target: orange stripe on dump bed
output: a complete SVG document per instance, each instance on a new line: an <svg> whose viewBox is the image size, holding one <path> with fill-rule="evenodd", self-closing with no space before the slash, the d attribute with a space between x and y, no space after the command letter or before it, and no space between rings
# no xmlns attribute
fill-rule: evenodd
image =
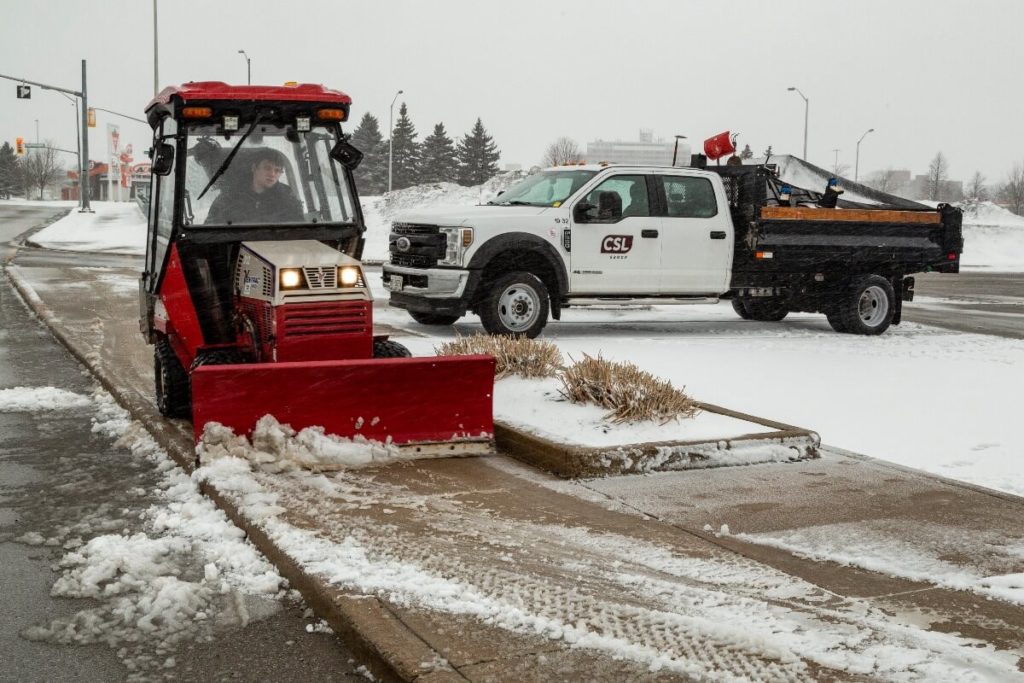
<svg viewBox="0 0 1024 683"><path fill-rule="evenodd" d="M927 211L907 211L872 209L831 209L807 207L761 207L760 219L853 222L905 223L910 224L941 224L941 217L939 213Z"/></svg>

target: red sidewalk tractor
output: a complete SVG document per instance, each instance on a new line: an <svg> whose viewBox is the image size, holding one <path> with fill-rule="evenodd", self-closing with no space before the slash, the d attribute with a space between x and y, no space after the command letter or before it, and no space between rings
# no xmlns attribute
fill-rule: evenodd
<svg viewBox="0 0 1024 683"><path fill-rule="evenodd" d="M350 114L350 96L319 85L234 86L218 82L196 82L164 89L145 109L153 133L151 190L145 265L140 280L141 332L155 348L155 400L165 417L192 417L197 441L210 421L247 434L267 413L297 430L318 425L331 434L372 439L422 451L457 454L488 452L493 448L493 358L487 356L411 358L404 346L373 333L372 295L360 262L365 226L352 174L363 156L341 131Z"/></svg>

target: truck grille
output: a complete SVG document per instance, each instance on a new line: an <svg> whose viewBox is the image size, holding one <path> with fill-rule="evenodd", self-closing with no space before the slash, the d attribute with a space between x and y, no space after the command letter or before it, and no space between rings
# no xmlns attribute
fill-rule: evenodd
<svg viewBox="0 0 1024 683"><path fill-rule="evenodd" d="M329 266L331 267L304 267L303 269L309 289L335 288L337 285L337 267Z"/></svg>
<svg viewBox="0 0 1024 683"><path fill-rule="evenodd" d="M331 302L307 304L290 304L284 307L282 336L307 336L331 334L370 334L369 325L370 316L366 302L358 301L356 302Z"/></svg>
<svg viewBox="0 0 1024 683"><path fill-rule="evenodd" d="M437 259L426 256L408 255L399 254L392 252L390 258L392 264L398 266L420 268L433 268L437 263Z"/></svg>
<svg viewBox="0 0 1024 683"><path fill-rule="evenodd" d="M391 233L389 237L389 252L391 263L399 266L419 268L431 268L437 265L438 261L444 257L446 248L446 237L440 233L439 226L433 225L402 223L393 223ZM403 242L404 250L398 247L399 242Z"/></svg>
<svg viewBox="0 0 1024 683"><path fill-rule="evenodd" d="M409 235L438 234L439 230L438 226L434 225L406 223L399 223L397 222L392 224L392 232L401 235Z"/></svg>

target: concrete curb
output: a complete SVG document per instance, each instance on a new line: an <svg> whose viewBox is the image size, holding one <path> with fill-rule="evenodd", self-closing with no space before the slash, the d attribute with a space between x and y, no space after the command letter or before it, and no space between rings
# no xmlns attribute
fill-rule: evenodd
<svg viewBox="0 0 1024 683"><path fill-rule="evenodd" d="M424 674L420 664L443 658L410 628L379 598L345 591L307 574L285 551L274 543L257 524L245 518L231 500L210 484L203 482L199 487L248 537L284 577L331 627L342 641L365 663L380 681L467 681L455 671L435 671ZM20 274L15 264L4 269L9 281L29 307L54 336L136 420L140 421L157 442L180 467L190 474L196 468L191 427L182 421L169 421L160 416L155 407L132 392L127 392L117 385L91 354L64 331L57 317Z"/></svg>
<svg viewBox="0 0 1024 683"><path fill-rule="evenodd" d="M766 426L770 431L752 433L728 439L654 442L604 447L575 446L557 442L495 422L495 437L499 449L517 459L565 478L579 478L740 465L756 462L791 462L819 457L820 436L815 432L706 403L699 403L702 410ZM762 459L745 462L729 462L730 456L741 456L746 452L752 457L767 449L770 453Z"/></svg>

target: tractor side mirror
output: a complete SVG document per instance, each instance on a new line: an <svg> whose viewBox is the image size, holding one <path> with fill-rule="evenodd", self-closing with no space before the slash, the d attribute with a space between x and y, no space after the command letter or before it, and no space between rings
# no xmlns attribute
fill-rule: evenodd
<svg viewBox="0 0 1024 683"><path fill-rule="evenodd" d="M588 202L580 202L574 207L573 214L574 220L578 223L587 222L589 219L589 212L598 207Z"/></svg>
<svg viewBox="0 0 1024 683"><path fill-rule="evenodd" d="M173 145L166 143L161 143L154 146L151 168L151 173L161 176L167 176L171 171L173 164L175 151Z"/></svg>
<svg viewBox="0 0 1024 683"><path fill-rule="evenodd" d="M345 139L340 139L334 146L329 155L350 171L354 171L362 161L364 154Z"/></svg>

